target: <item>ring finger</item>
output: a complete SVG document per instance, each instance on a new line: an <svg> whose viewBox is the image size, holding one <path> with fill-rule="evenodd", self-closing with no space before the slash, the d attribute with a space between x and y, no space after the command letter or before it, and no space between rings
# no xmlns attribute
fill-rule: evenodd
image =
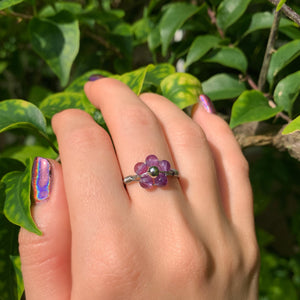
<svg viewBox="0 0 300 300"><path fill-rule="evenodd" d="M124 84L119 81L110 78L106 78L93 82L87 83L85 87L85 91L89 99L96 107L100 109L109 128L119 161L123 176L134 175L134 167L137 162L143 162L147 155L153 154L157 156L159 160L168 160L173 168L174 165L170 151L163 132L158 121L152 111ZM166 188L152 189L152 193L147 192L137 184L128 184L127 189L131 199L149 198L153 204L153 192L159 199L162 194L166 195L166 191L170 199L178 196L178 191L181 191L180 186L175 178L168 177L169 182Z"/></svg>

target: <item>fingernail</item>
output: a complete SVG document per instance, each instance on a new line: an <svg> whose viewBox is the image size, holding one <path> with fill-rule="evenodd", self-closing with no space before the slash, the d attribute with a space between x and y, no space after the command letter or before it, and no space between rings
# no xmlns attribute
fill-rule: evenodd
<svg viewBox="0 0 300 300"><path fill-rule="evenodd" d="M99 79L105 78L106 77L99 74L94 74L89 77L89 81L95 81Z"/></svg>
<svg viewBox="0 0 300 300"><path fill-rule="evenodd" d="M50 162L46 159L41 157L36 157L33 164L32 171L32 196L35 203L43 202L48 200L50 195L51 181L51 166Z"/></svg>
<svg viewBox="0 0 300 300"><path fill-rule="evenodd" d="M199 102L204 108L208 113L212 113L212 114L216 113L215 107L214 106L212 102L209 97L203 94L202 93L199 97Z"/></svg>

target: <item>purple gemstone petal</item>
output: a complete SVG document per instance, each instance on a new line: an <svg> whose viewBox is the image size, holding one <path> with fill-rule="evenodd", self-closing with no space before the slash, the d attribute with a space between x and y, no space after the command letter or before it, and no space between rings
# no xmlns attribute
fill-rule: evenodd
<svg viewBox="0 0 300 300"><path fill-rule="evenodd" d="M148 189L146 188L151 188L153 185L153 178L150 176L146 174L145 174L143 175L142 175L139 181L139 182L141 186L142 187Z"/></svg>
<svg viewBox="0 0 300 300"><path fill-rule="evenodd" d="M145 161L147 166L149 167L154 166L158 166L159 162L158 158L154 155L151 155L147 156Z"/></svg>
<svg viewBox="0 0 300 300"><path fill-rule="evenodd" d="M148 167L145 163L141 162L138 162L134 167L134 171L135 171L137 175L141 175L148 171Z"/></svg>
<svg viewBox="0 0 300 300"><path fill-rule="evenodd" d="M166 175L161 173L161 174L158 175L155 179L155 185L158 186L165 186L167 183L167 177Z"/></svg>
<svg viewBox="0 0 300 300"><path fill-rule="evenodd" d="M163 161L159 161L159 167L160 171L164 171L166 172L170 170L170 163L166 160L161 160Z"/></svg>

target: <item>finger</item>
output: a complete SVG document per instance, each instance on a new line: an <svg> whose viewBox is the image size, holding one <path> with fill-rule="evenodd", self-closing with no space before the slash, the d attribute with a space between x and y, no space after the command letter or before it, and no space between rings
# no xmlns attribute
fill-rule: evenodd
<svg viewBox="0 0 300 300"><path fill-rule="evenodd" d="M97 124L88 114L83 111L71 109L62 112L54 116L52 120L52 126L57 137L62 165L66 193L68 202L72 232L72 254L73 292L79 292L80 296L86 289L85 284L92 285L89 281L92 278L97 279L97 274L101 271L100 262L103 251L103 240L107 244L123 226L128 216L129 203L127 194L124 189L118 164L110 138L106 131ZM87 299L92 299L89 293L93 290L89 290L85 295Z"/></svg>
<svg viewBox="0 0 300 300"><path fill-rule="evenodd" d="M219 176L219 182L221 190L222 198L227 215L229 220L231 220L238 230L242 229L244 234L250 234L254 233L253 209L253 203L251 187L248 174L248 164L231 130L226 122L214 114L207 113L207 112L202 105L198 105L198 107L194 110L193 119L201 126L205 133L214 157L216 164L217 172Z"/></svg>
<svg viewBox="0 0 300 300"><path fill-rule="evenodd" d="M173 165L172 157L160 125L155 116L149 108L124 84L119 81L110 78L106 78L93 82L86 83L85 89L87 96L94 105L100 109L109 128L119 160L123 176L134 174L134 165L138 162L143 162L147 155L154 154L161 160L167 160ZM145 199L143 202L147 201L148 196L153 200L153 193L147 193L137 184L130 184L126 187L132 199ZM168 191L168 195L177 193L179 186L177 180L173 178L169 178ZM155 189L156 195L166 192L162 189Z"/></svg>
<svg viewBox="0 0 300 300"><path fill-rule="evenodd" d="M151 108L162 125L164 131L169 145L172 150L174 159L180 174L180 181L188 200L191 204L197 216L197 219L203 222L209 218L214 220L216 227L218 222L222 222L222 208L219 201L219 191L213 158L205 136L200 126L191 120L186 114L170 101L161 96L153 94L144 94L139 97Z"/></svg>
<svg viewBox="0 0 300 300"><path fill-rule="evenodd" d="M41 201L32 207L32 215L39 229L42 231L43 235L39 236L22 228L19 234L19 247L26 298L27 300L52 299L69 299L71 292L71 267L70 263L71 247L71 236L67 204L64 189L61 167L57 162L39 158L34 162L33 174L38 175L33 177L33 191L35 191L35 201ZM51 176L48 170L51 165ZM50 182L50 190L48 190L49 185L47 183Z"/></svg>

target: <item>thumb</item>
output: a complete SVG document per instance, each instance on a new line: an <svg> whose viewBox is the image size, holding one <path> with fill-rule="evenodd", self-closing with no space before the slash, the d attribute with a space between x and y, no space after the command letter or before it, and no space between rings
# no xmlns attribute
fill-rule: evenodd
<svg viewBox="0 0 300 300"><path fill-rule="evenodd" d="M59 163L39 157L34 160L33 168L32 185L33 196L35 203L32 208L32 215L37 225L43 234L39 236L26 230L22 227L19 234L19 247L26 298L28 300L69 299L71 292L71 265L70 261L71 243L71 234L66 196L65 195L61 167Z"/></svg>

